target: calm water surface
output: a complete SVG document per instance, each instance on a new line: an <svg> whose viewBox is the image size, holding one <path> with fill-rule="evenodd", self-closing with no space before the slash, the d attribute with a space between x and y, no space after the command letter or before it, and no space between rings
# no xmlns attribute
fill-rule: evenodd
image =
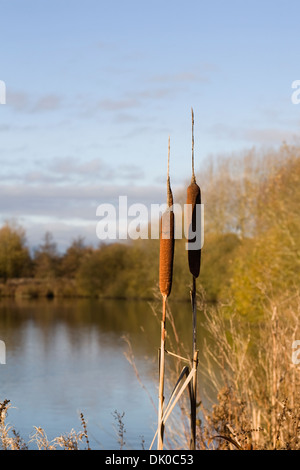
<svg viewBox="0 0 300 470"><path fill-rule="evenodd" d="M126 449L142 449L142 439L147 449L155 433L156 413L148 392L156 405L157 399L157 352L160 340L160 325L148 302L108 300L104 301L76 300L29 301L24 300L14 301L5 299L0 301L0 339L6 343L6 365L0 365L0 400L9 399L13 407L9 410L8 421L27 443L34 430L34 426L41 426L46 432L49 440L74 429L78 431L82 430L79 415L82 411L87 423L90 444L93 449L119 449L117 427L113 412L124 413ZM124 355L128 348L124 335L130 338L140 378L148 393L141 386L132 367ZM180 320L181 329L188 323L183 318L190 318L190 309L188 303L174 306L174 312Z"/></svg>

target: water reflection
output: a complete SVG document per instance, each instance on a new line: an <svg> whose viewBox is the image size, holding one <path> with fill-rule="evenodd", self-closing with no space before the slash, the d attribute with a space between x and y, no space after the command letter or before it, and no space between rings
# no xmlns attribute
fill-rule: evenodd
<svg viewBox="0 0 300 470"><path fill-rule="evenodd" d="M156 413L149 398L138 382L133 369L124 356L127 347L122 335L129 335L141 379L156 403L157 389L157 352L160 337L159 306L155 307L158 314L157 318L148 302L106 300L98 301L85 299L41 301L17 300L0 300L0 339L6 343L6 365L0 365L0 399L8 398L15 408L9 411L8 420L27 442L34 426L42 426L50 439L74 429L80 430L79 412L83 412L87 422L91 448L117 449L118 445L114 427L113 411L125 412L124 421L126 431L125 440L128 448L141 448L142 435L147 449L152 439L156 423ZM171 307L183 340L186 333L186 320L190 312L188 304L176 304Z"/></svg>

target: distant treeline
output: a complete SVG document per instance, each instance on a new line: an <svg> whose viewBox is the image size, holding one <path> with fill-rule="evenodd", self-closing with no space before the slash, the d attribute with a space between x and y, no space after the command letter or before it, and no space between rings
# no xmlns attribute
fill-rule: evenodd
<svg viewBox="0 0 300 470"><path fill-rule="evenodd" d="M205 206L205 236L199 285L207 301L222 302L244 314L258 315L266 297L292 297L299 288L300 260L299 236L300 232L300 148L284 145L277 151L262 152L254 149L239 155L212 159L196 176L202 191L202 201ZM144 298L152 299L157 291L158 277L159 240L139 240L126 243L101 244L96 248L86 245L83 238L74 239L64 254L59 254L52 233L46 233L37 250L31 255L26 242L26 235L23 229L17 225L6 223L0 230L0 295L39 297L37 296ZM173 299L188 300L191 281L187 263L187 256L184 240L176 240L172 294ZM185 203L185 189L184 187L174 202Z"/></svg>

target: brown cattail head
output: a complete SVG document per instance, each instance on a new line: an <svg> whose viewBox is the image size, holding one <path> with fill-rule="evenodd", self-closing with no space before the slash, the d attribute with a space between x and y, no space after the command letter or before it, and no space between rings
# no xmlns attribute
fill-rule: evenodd
<svg viewBox="0 0 300 470"><path fill-rule="evenodd" d="M201 194L200 187L194 182L192 177L192 181L187 190L187 199L186 204L190 205L190 209L188 213L189 220L187 221L188 233L188 243L195 244L195 239L200 236L198 228L201 220L196 219L200 217L200 211L197 211L197 205L201 205ZM188 248L188 258L189 268L192 275L196 278L198 277L200 272L201 258L201 249L192 249Z"/></svg>
<svg viewBox="0 0 300 470"><path fill-rule="evenodd" d="M159 283L160 291L163 296L168 297L171 292L173 272L174 244L174 213L172 209L168 208L162 215L161 219L160 232L160 251L159 274Z"/></svg>
<svg viewBox="0 0 300 470"><path fill-rule="evenodd" d="M160 249L159 272L159 285L162 296L167 297L170 295L172 284L173 269L174 249L175 242L174 237L174 222L173 201L173 197L171 189L169 173L170 140L169 138L168 157L168 164L167 187L167 203L168 207L161 217L160 226Z"/></svg>
<svg viewBox="0 0 300 470"><path fill-rule="evenodd" d="M202 220L197 220L197 214L200 218L200 211L197 212L197 205L201 203L201 193L200 188L197 184L194 169L194 113L192 107L191 111L192 115L192 174L191 183L187 189L187 205L190 205L190 209L188 212L188 218L187 222L188 232L188 243L195 243L195 237L199 235L197 229ZM188 256L189 268L192 275L196 278L198 277L200 272L201 256L201 249L188 249ZM197 235L189 235L192 233Z"/></svg>

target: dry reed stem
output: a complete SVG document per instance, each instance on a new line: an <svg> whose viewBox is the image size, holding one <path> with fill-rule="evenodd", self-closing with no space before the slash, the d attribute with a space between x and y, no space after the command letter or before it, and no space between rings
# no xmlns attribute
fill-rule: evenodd
<svg viewBox="0 0 300 470"><path fill-rule="evenodd" d="M196 297L196 280L200 274L201 256L201 249L192 249L189 245L188 254L188 260L189 268L193 281L191 293L192 312L193 324L192 351L192 366L195 371L193 378L191 401L191 442L190 446L193 451L196 447L196 414L197 392L197 374L198 360L197 341L196 337L197 333L197 320ZM197 208L201 203L201 194L200 187L197 185L194 168L194 114L193 109L191 109L192 115L192 174L191 183L187 189L187 202L188 207L191 206L191 209L187 215L191 218L187 221L188 225L188 240L189 244L193 244L197 237L197 226L200 222L197 218L198 213Z"/></svg>
<svg viewBox="0 0 300 470"><path fill-rule="evenodd" d="M128 336L123 334L122 339L127 343L128 347L128 351L123 353L125 354L124 355L133 369L135 373L137 379L142 388L144 389L147 394L154 409L156 413L157 412L157 408L154 402L148 389L147 389L142 381L136 365L131 343Z"/></svg>
<svg viewBox="0 0 300 470"><path fill-rule="evenodd" d="M157 449L162 451L163 447L164 425L163 419L164 397L164 386L165 364L165 344L166 328L165 324L166 320L166 296L163 296L163 309L161 325L161 338L160 355L159 378L159 396L158 419L158 426Z"/></svg>
<svg viewBox="0 0 300 470"><path fill-rule="evenodd" d="M192 183L196 183L195 173L194 168L194 115L193 108L191 108L192 118Z"/></svg>
<svg viewBox="0 0 300 470"><path fill-rule="evenodd" d="M166 306L167 298L171 293L173 270L174 248L174 222L173 201L173 197L171 189L169 172L170 164L170 136L168 142L168 156L167 179L167 209L162 215L161 220L160 243L159 274L159 285L162 297L163 307L161 326L160 368L159 371L159 396L158 419L158 431L157 446L158 450L163 449L163 442L164 426L163 417L164 395L165 352L166 322Z"/></svg>

